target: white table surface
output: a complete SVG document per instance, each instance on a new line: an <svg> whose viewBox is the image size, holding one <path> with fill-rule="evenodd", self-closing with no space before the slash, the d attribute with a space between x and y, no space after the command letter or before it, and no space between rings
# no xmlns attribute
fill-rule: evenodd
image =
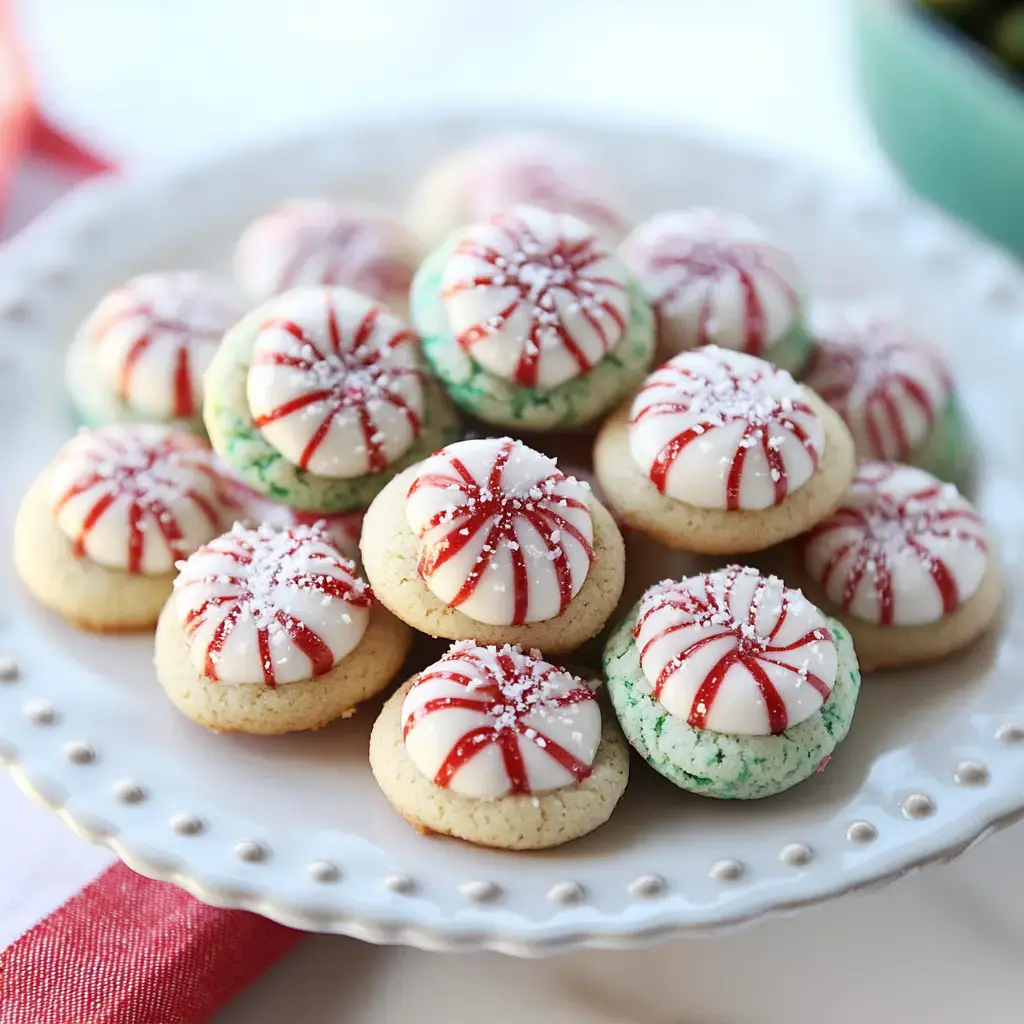
<svg viewBox="0 0 1024 1024"><path fill-rule="evenodd" d="M462 107L544 108L713 126L721 132L876 175L889 174L861 116L848 68L840 5L828 0L374 0L22 0L17 6L49 112L131 168L189 161L232 145L333 118ZM951 866L927 871L878 893L853 898L717 939L676 943L641 953L584 953L544 962L520 962L493 955L454 957L373 947L334 937L312 937L216 1017L218 1024L373 1022L665 1022L786 1022L1011 1022L1024 1017L1024 886L1024 828L992 839ZM92 876L107 854L76 843L58 822L25 801L6 778L0 778L0 816L7 838L0 846L0 920L8 931L30 924L10 915L1 879L15 875L44 849L59 855L68 878ZM13 221L26 216L42 187L25 190Z"/></svg>

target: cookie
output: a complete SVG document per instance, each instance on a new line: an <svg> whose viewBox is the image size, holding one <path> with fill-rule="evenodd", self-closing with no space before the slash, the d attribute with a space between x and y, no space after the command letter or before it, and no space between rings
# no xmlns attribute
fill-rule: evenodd
<svg viewBox="0 0 1024 1024"><path fill-rule="evenodd" d="M82 323L66 354L65 383L82 423L92 427L119 422L172 423L202 433L203 376L225 331L240 317L242 310L234 293L219 282L197 271L141 274L109 292Z"/></svg>
<svg viewBox="0 0 1024 1024"><path fill-rule="evenodd" d="M14 537L14 558L17 571L30 591L42 603L82 628L105 633L152 628L171 591L177 562L217 535L227 524L230 506L210 452L188 433L164 426L118 424L83 432L67 444L33 484L17 512Z"/></svg>
<svg viewBox="0 0 1024 1024"><path fill-rule="evenodd" d="M171 701L189 718L210 730L270 734L316 729L352 713L356 705L383 690L399 670L411 642L411 631L374 601L365 583L319 527L298 526L282 530L265 526L250 528L239 525L202 547L184 563L156 629L156 665L158 678Z"/></svg>
<svg viewBox="0 0 1024 1024"><path fill-rule="evenodd" d="M603 494L622 522L673 548L708 554L734 554L761 550L806 531L839 503L855 471L853 443L840 417L812 392L796 383L790 375L753 356L709 346L678 355L653 373L630 405L621 407L603 424L594 448L595 471Z"/></svg>
<svg viewBox="0 0 1024 1024"><path fill-rule="evenodd" d="M861 464L854 482L838 508L799 543L805 590L824 608L841 620L851 633L864 668L892 667L932 660L962 648L987 630L998 616L1003 596L997 559L981 517L955 487L916 467L874 462Z"/></svg>
<svg viewBox="0 0 1024 1024"><path fill-rule="evenodd" d="M519 647L485 647L466 640L455 644L441 659L411 679L388 700L373 727L370 740L370 765L379 786L393 807L419 832L448 834L482 846L519 850L555 847L593 831L608 819L628 783L629 751L613 721L604 721L595 693L581 680Z"/></svg>
<svg viewBox="0 0 1024 1024"><path fill-rule="evenodd" d="M586 426L640 384L653 358L654 334L651 309L617 257L582 220L532 207L516 207L455 233L427 258L415 277L411 295L411 315L422 340L424 356L457 404L486 423L530 431L546 431Z"/></svg>
<svg viewBox="0 0 1024 1024"><path fill-rule="evenodd" d="M235 275L241 290L256 303L297 287L341 285L384 303L400 314L405 313L412 276L421 256L418 243L400 220L371 205L326 199L289 199L250 224L238 241L234 254Z"/></svg>
<svg viewBox="0 0 1024 1024"><path fill-rule="evenodd" d="M208 371L204 417L214 449L248 486L281 503L310 512L341 513L362 509L394 475L454 438L457 420L441 388L421 370L415 335L396 316L380 304L347 288L300 288L275 297L242 319L226 336Z"/></svg>
<svg viewBox="0 0 1024 1024"><path fill-rule="evenodd" d="M818 306L812 320L815 339L814 352L804 380L843 417L852 435L859 459L914 464L947 481L961 481L970 463L972 450L970 431L956 394L951 370L942 353L908 325L895 318L858 305Z"/></svg>
<svg viewBox="0 0 1024 1024"><path fill-rule="evenodd" d="M680 352L710 344L764 358L784 370L796 372L805 364L813 344L804 322L801 278L793 257L747 217L711 207L659 213L635 228L619 249L622 258L636 278L656 313L659 358L668 359Z"/></svg>
<svg viewBox="0 0 1024 1024"><path fill-rule="evenodd" d="M538 648L548 654L571 651L598 633L615 609L624 581L624 544L613 519L584 484L562 474L551 459L510 438L459 441L396 477L373 502L364 519L361 550L365 571L377 598L405 622L431 636L493 644L509 643Z"/></svg>
<svg viewBox="0 0 1024 1024"><path fill-rule="evenodd" d="M570 214L588 223L613 245L620 240L628 228L628 216L618 189L589 155L562 140L542 133L512 133L488 138L468 148L447 155L428 172L413 194L406 218L416 234L431 246L440 244L452 231L524 203L554 212Z"/></svg>
<svg viewBox="0 0 1024 1024"><path fill-rule="evenodd" d="M764 577L752 568L731 566L725 570L653 585L611 636L604 658L608 689L616 715L629 742L652 767L679 787L701 795L724 799L755 799L781 793L824 768L850 728L860 687L860 671L849 633L776 577Z"/></svg>

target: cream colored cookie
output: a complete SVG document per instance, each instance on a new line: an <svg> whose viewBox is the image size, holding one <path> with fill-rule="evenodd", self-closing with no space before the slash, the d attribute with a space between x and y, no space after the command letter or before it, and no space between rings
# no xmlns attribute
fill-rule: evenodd
<svg viewBox="0 0 1024 1024"><path fill-rule="evenodd" d="M615 609L624 584L625 570L623 539L609 512L588 492L587 508L593 521L593 561L580 588L563 613L552 618L515 625L485 624L444 602L427 587L418 570L419 541L406 518L406 497L420 467L411 467L387 484L366 513L360 545L363 565L375 596L401 619L427 635L456 639L474 639L484 644L519 644L553 654L571 651L598 634Z"/></svg>
<svg viewBox="0 0 1024 1024"><path fill-rule="evenodd" d="M158 678L172 703L189 718L213 732L239 732L268 735L317 729L353 713L357 705L385 689L403 663L412 640L412 631L378 604L373 607L366 631L357 647L327 673L316 678L269 687L262 682L227 684L205 678L190 663L185 632L175 616L171 600L160 616L156 634L156 665Z"/></svg>
<svg viewBox="0 0 1024 1024"><path fill-rule="evenodd" d="M669 547L705 554L736 554L758 551L799 534L830 513L839 502L855 471L854 449L849 433L839 416L814 394L805 390L806 401L823 423L825 443L818 469L803 486L789 494L780 504L763 509L737 510L695 507L660 493L631 454L629 440L630 404L624 404L604 422L594 447L594 470L603 494L620 521Z"/></svg>
<svg viewBox="0 0 1024 1024"><path fill-rule="evenodd" d="M793 578L798 578L809 597L848 627L865 668L894 667L935 660L967 645L992 625L1002 607L1003 594L997 557L981 516L954 487L921 468L894 463L864 462L838 508L792 547Z"/></svg>
<svg viewBox="0 0 1024 1024"><path fill-rule="evenodd" d="M49 490L52 467L48 467L33 484L20 505L14 528L14 561L18 574L36 599L77 626L90 631L115 633L152 629L171 591L175 572L150 577L107 568L88 559L74 556L72 543L59 527L51 511Z"/></svg>
<svg viewBox="0 0 1024 1024"><path fill-rule="evenodd" d="M612 715L606 714L591 774L578 784L537 795L508 795L495 799L475 799L435 785L412 761L402 737L402 709L405 698L417 677L412 678L388 699L372 730L370 741L370 765L379 786L390 803L417 831L455 836L482 846L514 850L542 849L557 846L589 833L608 820L628 782L629 760L628 747Z"/></svg>
<svg viewBox="0 0 1024 1024"><path fill-rule="evenodd" d="M112 424L95 431L84 431L70 441L31 486L18 511L14 532L14 560L18 573L35 598L76 625L97 632L123 632L153 628L175 578L174 563L223 530L228 513L223 486L207 449L184 431L153 425Z"/></svg>

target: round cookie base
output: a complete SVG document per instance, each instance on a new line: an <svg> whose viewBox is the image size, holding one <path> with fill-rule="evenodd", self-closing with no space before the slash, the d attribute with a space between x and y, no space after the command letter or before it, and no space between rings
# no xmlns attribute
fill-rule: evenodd
<svg viewBox="0 0 1024 1024"><path fill-rule="evenodd" d="M548 431L580 428L594 421L641 384L654 358L655 337L653 311L634 281L629 282L629 321L624 338L586 373L549 391L525 387L485 371L461 348L451 333L441 296L441 279L453 243L451 239L428 256L414 278L410 303L414 325L421 336L424 355L454 402L470 414L490 424L528 431Z"/></svg>
<svg viewBox="0 0 1024 1024"><path fill-rule="evenodd" d="M715 555L733 555L759 551L801 534L837 508L855 475L856 465L853 441L842 419L814 393L807 391L805 398L823 422L826 436L825 449L818 468L810 480L776 506L759 510L736 510L700 508L661 494L631 455L629 443L630 403L623 403L603 424L594 445L594 469L601 491L621 523L643 533L667 547L697 553Z"/></svg>
<svg viewBox="0 0 1024 1024"><path fill-rule="evenodd" d="M590 493L588 505L593 521L595 559L582 586L563 614L548 620L520 625L493 625L478 622L435 596L418 575L418 539L408 525L405 515L405 497L418 468L412 466L389 483L366 512L360 544L363 568L376 598L407 624L430 636L458 640L473 640L483 645L516 644L552 655L572 651L599 633L616 608L625 580L625 555L622 537L609 512Z"/></svg>
<svg viewBox="0 0 1024 1024"><path fill-rule="evenodd" d="M398 672L412 643L412 631L378 604L374 604L366 631L357 647L328 672L316 678L269 687L262 683L225 684L212 681L199 674L190 660L188 642L173 607L173 599L168 601L160 617L156 632L155 659L158 678L169 699L188 718L211 731L271 735L318 729L339 718L350 717L357 705L384 690Z"/></svg>
<svg viewBox="0 0 1024 1024"><path fill-rule="evenodd" d="M923 444L908 455L907 462L928 471L942 480L964 487L967 483L972 461L973 445L970 427L959 400L954 393L937 416L931 431Z"/></svg>
<svg viewBox="0 0 1024 1024"><path fill-rule="evenodd" d="M828 622L837 646L838 666L836 682L828 699L815 715L776 735L751 736L725 734L692 728L685 720L669 713L651 694L650 685L643 672L632 632L638 609L637 605L614 631L605 650L604 662L608 691L620 724L630 744L654 769L681 788L710 798L751 800L776 795L802 782L819 770L849 732L860 688L861 675L850 634L835 619Z"/></svg>
<svg viewBox="0 0 1024 1024"><path fill-rule="evenodd" d="M171 591L176 572L152 576L105 567L87 558L75 556L71 540L61 530L52 512L48 489L53 466L48 466L32 485L22 501L15 520L13 553L16 570L28 589L40 603L61 615L75 626L92 632L113 633L152 630Z"/></svg>
<svg viewBox="0 0 1024 1024"><path fill-rule="evenodd" d="M911 626L882 626L856 618L838 609L800 564L795 564L792 578L800 586L808 600L842 623L851 634L861 666L866 671L878 669L903 667L935 661L967 646L988 631L999 615L1004 595L998 561L994 553L990 550L986 569L978 589L970 598L949 615L934 623Z"/></svg>
<svg viewBox="0 0 1024 1024"><path fill-rule="evenodd" d="M212 447L247 486L279 503L304 511L336 514L364 509L395 474L458 438L458 417L440 384L425 374L423 378L423 420L420 435L407 452L384 471L348 479L318 476L291 463L264 439L248 408L247 379L255 339L265 315L261 307L249 313L226 334L206 374L203 417Z"/></svg>
<svg viewBox="0 0 1024 1024"><path fill-rule="evenodd" d="M757 354L780 369L795 375L799 374L807 363L814 348L814 340L807 328L803 315L798 313L788 331L773 342L765 346L763 351ZM689 334L674 330L671 316L655 310L657 328L657 362L664 362L678 354L695 347L687 343ZM716 338L714 343L724 348L735 348L722 339ZM741 351L746 350L739 346Z"/></svg>
<svg viewBox="0 0 1024 1024"><path fill-rule="evenodd" d="M371 732L369 758L374 777L388 801L418 832L451 835L481 846L512 850L542 849L558 846L589 833L607 821L626 787L629 769L628 747L615 723L607 714L591 774L579 784L539 795L511 795L493 800L474 799L437 786L414 765L402 740L401 711L405 695L416 679L412 678L387 700Z"/></svg>

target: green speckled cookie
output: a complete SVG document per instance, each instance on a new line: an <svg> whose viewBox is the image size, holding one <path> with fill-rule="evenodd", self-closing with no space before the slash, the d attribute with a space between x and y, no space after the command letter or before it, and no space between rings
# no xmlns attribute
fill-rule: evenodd
<svg viewBox="0 0 1024 1024"><path fill-rule="evenodd" d="M651 308L618 259L582 221L523 206L458 233L428 257L413 280L410 315L422 339L423 353L455 402L476 417L496 425L533 431L573 428L592 422L640 384L654 356L654 326Z"/></svg>
<svg viewBox="0 0 1024 1024"><path fill-rule="evenodd" d="M386 308L359 294L343 288L303 288L277 296L241 320L226 335L207 373L204 418L213 447L249 487L281 503L312 512L339 513L365 508L391 478L457 437L457 418L440 385L420 370L414 335Z"/></svg>
<svg viewBox="0 0 1024 1024"><path fill-rule="evenodd" d="M754 569L731 569L653 586L611 636L603 659L612 704L627 739L653 768L680 787L702 795L724 799L755 799L783 792L821 769L850 729L860 685L860 672L848 631L773 577L761 577Z"/></svg>

